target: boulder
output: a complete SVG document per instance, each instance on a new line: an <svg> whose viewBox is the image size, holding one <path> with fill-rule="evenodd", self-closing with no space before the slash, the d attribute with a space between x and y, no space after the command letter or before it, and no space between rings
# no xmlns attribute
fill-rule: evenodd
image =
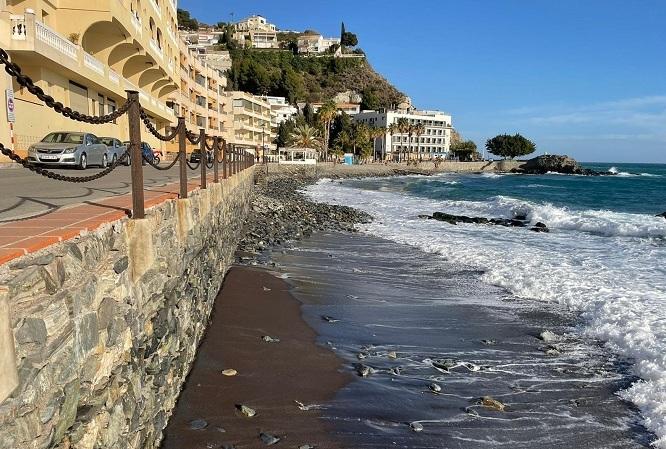
<svg viewBox="0 0 666 449"><path fill-rule="evenodd" d="M582 168L576 160L568 156L562 155L542 155L527 161L514 172L526 174L536 174L557 173L596 176L603 175L610 175L613 173L607 172L597 172L593 170Z"/></svg>
<svg viewBox="0 0 666 449"><path fill-rule="evenodd" d="M541 222L537 222L530 230L536 232L547 233L551 232L550 231L546 224L545 224Z"/></svg>
<svg viewBox="0 0 666 449"><path fill-rule="evenodd" d="M665 219L666 219L666 212L664 212L662 213L657 215L657 217L661 217Z"/></svg>

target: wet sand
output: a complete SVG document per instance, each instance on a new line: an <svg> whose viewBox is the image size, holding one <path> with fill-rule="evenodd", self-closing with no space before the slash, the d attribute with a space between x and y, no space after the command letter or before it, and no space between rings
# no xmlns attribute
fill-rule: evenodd
<svg viewBox="0 0 666 449"><path fill-rule="evenodd" d="M262 431L282 438L279 447L294 447L309 444L320 449L342 447L328 436L328 425L317 410L301 411L294 401L298 400L305 404L320 404L332 399L337 391L351 380L351 376L342 372L342 361L330 351L316 344L316 333L302 320L300 303L289 294L289 285L263 270L236 267L229 272L216 302L211 323L187 382L165 433L162 449L256 448L265 447L259 436ZM236 404L245 404L258 412L254 418L244 417L236 408ZM206 420L207 426L201 430L193 430L191 423L196 420ZM221 371L234 368L239 374L232 377L224 376ZM262 340L263 335L281 339L279 343L267 343Z"/></svg>

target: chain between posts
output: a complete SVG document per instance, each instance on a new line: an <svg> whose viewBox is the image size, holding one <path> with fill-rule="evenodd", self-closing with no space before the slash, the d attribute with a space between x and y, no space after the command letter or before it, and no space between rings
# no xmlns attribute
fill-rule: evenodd
<svg viewBox="0 0 666 449"><path fill-rule="evenodd" d="M207 168L212 168L214 182L219 182L219 164L222 163L222 178L226 179L253 165L249 154L225 142L221 137L206 137L205 129L201 129L198 136L187 129L184 118L179 117L177 126L169 133L162 135L151 122L147 112L141 106L138 91L127 91L127 100L120 108L110 114L96 117L84 114L65 106L46 93L28 76L22 73L21 67L10 61L10 55L0 47L0 64L4 65L5 71L16 80L19 85L25 88L50 108L62 115L73 120L93 124L111 123L127 113L129 125L129 148L108 167L94 175L77 177L63 175L36 165L31 161L19 156L13 151L0 143L0 152L11 160L37 174L51 179L75 183L82 183L97 180L111 173L129 158L131 162L132 202L132 218L145 218L144 187L142 163L144 159L153 168L165 171L179 164L180 198L188 198L187 168L194 170L201 168L201 189L207 188ZM178 137L178 155L169 165L161 167L143 156L141 134L141 121L154 137L163 142L168 142ZM187 141L199 146L201 158L198 164L194 166L190 165L187 159L186 148ZM208 162L207 150L212 152L212 163Z"/></svg>

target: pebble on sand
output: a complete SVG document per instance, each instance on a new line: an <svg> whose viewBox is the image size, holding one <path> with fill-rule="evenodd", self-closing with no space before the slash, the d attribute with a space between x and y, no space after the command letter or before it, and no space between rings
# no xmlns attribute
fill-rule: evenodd
<svg viewBox="0 0 666 449"><path fill-rule="evenodd" d="M390 359L397 359L398 356L396 351L390 351L389 353L388 351L387 357Z"/></svg>
<svg viewBox="0 0 666 449"><path fill-rule="evenodd" d="M330 323L336 323L340 321L341 320L332 317L330 316L324 315L320 318L323 318L321 319Z"/></svg>
<svg viewBox="0 0 666 449"><path fill-rule="evenodd" d="M424 428L422 424L418 422L413 422L411 423L410 424L410 428L415 432L420 432L424 430Z"/></svg>
<svg viewBox="0 0 666 449"><path fill-rule="evenodd" d="M207 421L203 419L195 419L189 423L190 429L195 430L201 430L205 429L208 425Z"/></svg>
<svg viewBox="0 0 666 449"><path fill-rule="evenodd" d="M226 369L222 371L222 375L230 377L235 376L239 373L234 369Z"/></svg>
<svg viewBox="0 0 666 449"><path fill-rule="evenodd" d="M249 418L256 416L256 410L253 409L247 406L241 404L236 406L239 411L245 416Z"/></svg>
<svg viewBox="0 0 666 449"><path fill-rule="evenodd" d="M260 438L264 444L268 445L272 445L277 444L281 440L280 438L275 436L268 433L261 432L260 434Z"/></svg>
<svg viewBox="0 0 666 449"><path fill-rule="evenodd" d="M506 407L503 403L489 396L485 396L480 399L480 405L481 405L488 409L496 411L504 412Z"/></svg>
<svg viewBox="0 0 666 449"><path fill-rule="evenodd" d="M262 336L261 338L264 342L271 343L279 343L280 341L280 339L269 336Z"/></svg>

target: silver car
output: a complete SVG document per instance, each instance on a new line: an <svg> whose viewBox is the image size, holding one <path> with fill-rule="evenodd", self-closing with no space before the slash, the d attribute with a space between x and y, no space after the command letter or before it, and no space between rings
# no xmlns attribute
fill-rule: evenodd
<svg viewBox="0 0 666 449"><path fill-rule="evenodd" d="M42 141L30 146L28 150L28 161L36 165L65 166L73 166L81 169L85 169L90 165L97 165L104 168L108 166L109 161L107 151L107 146L100 142L98 138L93 134L77 132L55 132L47 135Z"/></svg>
<svg viewBox="0 0 666 449"><path fill-rule="evenodd" d="M118 139L110 137L100 137L99 140L107 146L107 159L110 164L114 164L119 159L123 156L127 149L127 146L125 145ZM126 165L128 165L128 158L125 162Z"/></svg>

